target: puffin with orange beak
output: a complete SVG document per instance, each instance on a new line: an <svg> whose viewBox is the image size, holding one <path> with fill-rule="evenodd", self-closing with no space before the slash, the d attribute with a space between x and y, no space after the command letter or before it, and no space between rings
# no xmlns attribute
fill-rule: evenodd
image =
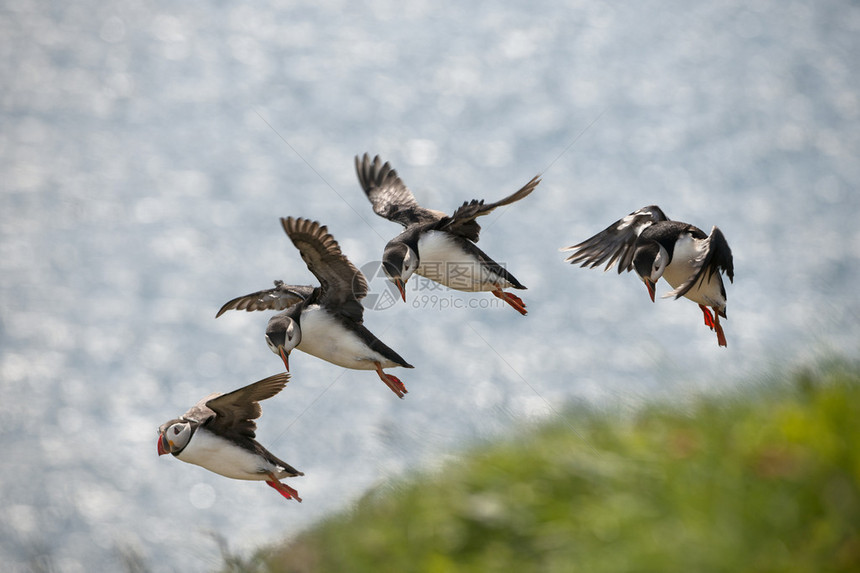
<svg viewBox="0 0 860 573"><path fill-rule="evenodd" d="M482 200L467 201L451 215L422 207L388 162L383 163L377 155L372 161L366 152L362 158L354 157L358 179L376 214L404 226L405 230L387 244L383 252L382 263L384 271L400 292L402 299L406 301L405 285L414 273L453 289L468 292L490 292L523 315L527 314L525 303L517 296L503 290L507 288L526 289L512 274L476 246L481 228L476 219L499 207L511 204L530 195L540 182L540 176L536 176L513 194L495 203L487 204Z"/></svg>
<svg viewBox="0 0 860 573"><path fill-rule="evenodd" d="M239 297L228 302L220 309L216 317L231 309L246 310L287 309L269 319L266 331L266 344L280 358L289 372L289 356L294 348L342 367L361 370L375 370L380 378L398 397L403 398L407 391L405 385L396 377L382 370L394 367L414 368L408 362L381 341L363 325L363 306L360 302L369 291L366 279L341 251L337 242L324 226L315 221L290 217L281 219L282 227L298 250L307 267L320 283L318 287L285 285L278 280L275 288Z"/></svg>
<svg viewBox="0 0 860 573"><path fill-rule="evenodd" d="M159 455L171 454L181 461L200 466L213 472L232 479L264 481L286 498L301 501L296 490L279 481L284 478L305 475L278 458L255 440L256 420L263 413L258 402L272 397L279 393L289 380L289 373L280 373L226 394L213 394L201 400L183 415L161 425L158 431L157 451Z"/></svg>
<svg viewBox="0 0 860 573"><path fill-rule="evenodd" d="M728 346L719 318L726 318L726 293L721 273L725 273L733 282L733 260L731 250L722 232L714 225L709 236L693 225L668 219L659 206L651 205L638 210L615 222L604 230L579 244L561 249L574 252L565 261L574 264L581 263L582 267L594 268L608 261L604 270L609 270L617 261L618 272L634 270L645 285L652 302L655 300L656 283L662 277L674 288L662 298L683 296L698 304L704 315L705 325L716 332L719 346Z"/></svg>

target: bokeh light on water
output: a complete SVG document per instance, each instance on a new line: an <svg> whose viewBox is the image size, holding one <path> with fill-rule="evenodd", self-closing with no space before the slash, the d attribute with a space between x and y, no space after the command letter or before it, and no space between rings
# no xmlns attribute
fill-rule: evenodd
<svg viewBox="0 0 860 573"><path fill-rule="evenodd" d="M487 10L459 3L283 4L15 2L0 11L0 385L0 437L5 445L0 474L0 560L12 570L47 562L66 572L118 568L122 552L140 555L154 571L213 570L221 561L213 532L241 552L303 528L408 468L435 463L475 440L500 435L520 421L546 418L570 401L633 407L649 398L682 399L689 391L722 389L779 366L857 350L860 184L859 10L843 1L688 4L663 0L632 4L507 2ZM280 215L321 219L359 267L375 260L400 227L373 214L356 181L352 158L367 151L391 161L423 205L450 212L466 200L502 198L545 169L544 180L532 197L485 218L480 245L527 285L528 318L505 308L415 308L400 302L382 311L366 311L366 325L417 368L397 372L411 393L400 402L370 372L344 371L308 356L294 356L293 380L279 396L265 403L258 434L264 445L307 475L290 480L305 502L287 503L261 483L235 482L156 454L155 429L211 392L231 390L277 372L282 367L263 342L266 314L213 315L227 299L270 286L275 278L308 285L314 280L279 226ZM691 303L660 300L652 305L636 278L566 266L557 248L578 242L634 209L651 203L706 230L719 224L735 252L736 283L728 286L727 349L719 349ZM490 296L446 293L473 302Z"/></svg>

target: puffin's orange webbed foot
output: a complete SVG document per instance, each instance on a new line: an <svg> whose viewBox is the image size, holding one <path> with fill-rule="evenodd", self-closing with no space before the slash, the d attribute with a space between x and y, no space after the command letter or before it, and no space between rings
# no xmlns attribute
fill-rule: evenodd
<svg viewBox="0 0 860 573"><path fill-rule="evenodd" d="M492 290L491 293L511 306L521 314L525 316L527 313L526 306L521 298L511 293L505 292L500 289Z"/></svg>
<svg viewBox="0 0 860 573"><path fill-rule="evenodd" d="M702 311L704 315L704 321L705 325L709 327L711 330L715 330L715 323L714 318L710 311L705 305L699 304L698 306Z"/></svg>
<svg viewBox="0 0 860 573"><path fill-rule="evenodd" d="M714 329L716 332L718 339L718 345L722 347L727 347L727 341L722 328L719 321L719 315L716 311L714 314Z"/></svg>
<svg viewBox="0 0 860 573"><path fill-rule="evenodd" d="M294 499L299 502L302 501L296 490L278 481L273 474L268 474L272 479L265 482L268 485L277 491L283 496L288 499Z"/></svg>
<svg viewBox="0 0 860 573"><path fill-rule="evenodd" d="M403 398L408 391L403 383L395 376L385 373L382 369L380 364L376 362L376 370L380 378L399 398Z"/></svg>

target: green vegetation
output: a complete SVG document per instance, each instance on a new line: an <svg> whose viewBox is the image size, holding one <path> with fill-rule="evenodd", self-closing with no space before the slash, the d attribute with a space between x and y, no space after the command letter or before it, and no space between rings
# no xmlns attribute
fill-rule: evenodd
<svg viewBox="0 0 860 573"><path fill-rule="evenodd" d="M706 397L685 406L648 405L632 416L597 413L570 413L577 432L562 420L526 433L514 440L464 453L460 459L432 475L415 477L396 487L370 494L348 514L332 517L290 543L261 551L249 564L233 563L231 568L279 572L486 572L490 571L589 572L860 572L860 369L837 366L770 383L728 396Z"/></svg>

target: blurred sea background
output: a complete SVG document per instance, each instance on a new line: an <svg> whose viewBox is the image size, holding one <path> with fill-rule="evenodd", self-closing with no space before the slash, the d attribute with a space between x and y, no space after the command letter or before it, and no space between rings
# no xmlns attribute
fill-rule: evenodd
<svg viewBox="0 0 860 573"><path fill-rule="evenodd" d="M5 572L45 568L66 572L119 569L133 556L153 571L208 571L221 566L220 545L240 554L296 533L408 471L437 466L467 446L551 417L572 403L627 411L653 400L682 401L699 392L725 392L779 371L835 356L857 357L860 315L860 4L836 0L692 3L667 0L636 2L340 2L83 2L7 1L0 8L0 438L0 562ZM315 282L277 222L280 216L303 216L324 222L353 262L369 270L399 226L374 215L356 180L352 157L368 152L390 161L424 206L450 212L467 199L501 199L541 172L544 180L531 197L483 218L480 246L525 283L526 318L489 295L437 290L418 280L411 284L407 302L365 313L365 325L416 367L394 370L410 391L399 401L372 372L344 370L299 352L291 357L292 381L282 393L264 403L257 439L306 475L289 481L305 502L288 502L261 483L233 481L156 453L156 428L211 392L226 392L278 372L283 366L262 340L269 313L214 315L223 302L283 280L303 285ZM705 231L718 224L734 250L735 284L728 284L727 349L720 349L693 302L660 300L652 304L638 278L565 265L559 248L581 241L637 208L651 204ZM389 285L376 276L370 293L383 296Z"/></svg>

